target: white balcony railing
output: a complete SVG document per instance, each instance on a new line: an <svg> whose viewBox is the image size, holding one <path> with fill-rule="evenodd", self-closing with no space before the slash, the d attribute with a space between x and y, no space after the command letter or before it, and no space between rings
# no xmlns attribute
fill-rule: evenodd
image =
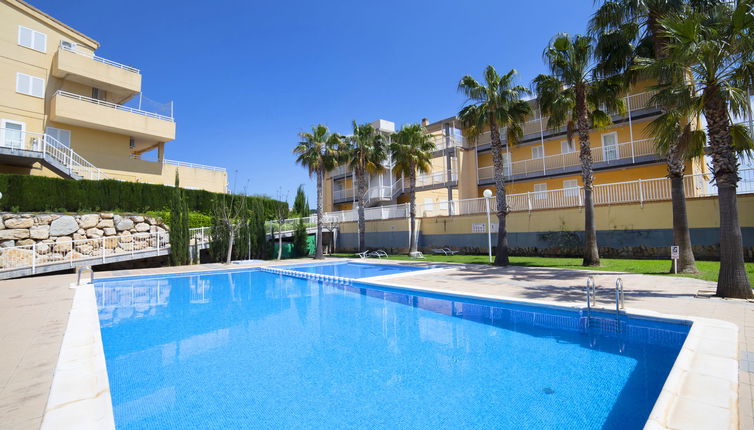
<svg viewBox="0 0 754 430"><path fill-rule="evenodd" d="M595 205L603 205L633 203L643 204L647 202L671 200L670 180L665 177L595 185L593 193ZM559 189L506 195L511 212L578 207L583 206L584 199L582 186ZM426 204L417 204L417 217L429 217L480 214L485 212L484 197L460 200L444 201ZM686 198L710 197L718 194L711 183L711 174L695 174L684 177ZM366 219L386 219L407 217L409 212L408 204L393 205L374 207L365 209ZM739 170L740 180L737 190L738 194L754 193L754 168ZM328 220L340 222L351 222L357 219L356 209L324 213Z"/></svg>
<svg viewBox="0 0 754 430"><path fill-rule="evenodd" d="M524 136L537 135L535 134L543 135L546 133L555 132L559 129L564 132L565 127L554 128L548 126L549 116L539 116L538 111L535 111L534 117L526 121L522 127ZM624 97L624 102L626 106L628 117L633 112L650 107L650 101L652 97L656 92L654 91L648 91L634 94ZM490 133L488 131L481 134L477 139L477 145L481 146L490 144ZM501 131L501 138L505 141L505 127Z"/></svg>
<svg viewBox="0 0 754 430"><path fill-rule="evenodd" d="M57 96L65 97L99 105L107 108L119 110L154 118L167 121L174 122L173 116L168 116L146 111L106 101L80 95L61 90L59 90L54 94Z"/></svg>
<svg viewBox="0 0 754 430"><path fill-rule="evenodd" d="M49 161L55 161L70 172L84 179L97 180L109 178L103 172L74 151L68 146L60 142L48 134L36 133L13 129L4 128L0 128L0 147L26 151L38 154L40 158L46 159Z"/></svg>
<svg viewBox="0 0 754 430"><path fill-rule="evenodd" d="M226 168L222 167L212 166L200 164L185 162L173 160L163 159L163 164L175 165L177 166L214 171L227 172Z"/></svg>
<svg viewBox="0 0 754 430"><path fill-rule="evenodd" d="M566 168L580 166L579 150L567 153L562 153L543 157L517 161L509 163L508 167L504 173L505 176L516 175L546 174L553 171ZM591 147L593 163L614 163L629 160L635 161L636 157L647 156L656 154L654 139L649 138L607 146L595 146ZM493 166L483 166L478 169L479 180L489 180L494 178Z"/></svg>
<svg viewBox="0 0 754 430"><path fill-rule="evenodd" d="M98 56L92 53L75 48L77 47L68 46L64 45L62 40L58 49L74 53L108 65L122 69L129 72L140 74L140 70L136 68L129 66L107 59Z"/></svg>

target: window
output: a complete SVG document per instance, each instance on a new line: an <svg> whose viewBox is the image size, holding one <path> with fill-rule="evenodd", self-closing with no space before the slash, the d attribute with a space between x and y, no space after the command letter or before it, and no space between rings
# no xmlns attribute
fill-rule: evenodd
<svg viewBox="0 0 754 430"><path fill-rule="evenodd" d="M611 161L616 160L620 158L616 131L611 133L605 134L602 135L602 139L603 159L608 162Z"/></svg>
<svg viewBox="0 0 754 430"><path fill-rule="evenodd" d="M47 38L46 34L39 32L23 26L19 26L18 35L18 44L22 46L42 52L46 52L46 46Z"/></svg>
<svg viewBox="0 0 754 430"><path fill-rule="evenodd" d="M578 181L575 179L570 179L568 180L563 180L564 197L575 197L579 195Z"/></svg>
<svg viewBox="0 0 754 430"><path fill-rule="evenodd" d="M542 145L538 145L531 148L532 155L532 159L536 159L543 158L544 156L544 148Z"/></svg>
<svg viewBox="0 0 754 430"><path fill-rule="evenodd" d="M70 138L71 134L70 130L60 129L52 127L46 127L46 134L55 140L67 147L71 147Z"/></svg>
<svg viewBox="0 0 754 430"><path fill-rule="evenodd" d="M566 140L565 141L561 141L561 153L564 153L563 154L576 152L575 146L575 142Z"/></svg>
<svg viewBox="0 0 754 430"><path fill-rule="evenodd" d="M9 120L2 120L0 123L0 138L1 136L0 144L5 147L14 148L22 148L25 131L25 124L21 122Z"/></svg>
<svg viewBox="0 0 754 430"><path fill-rule="evenodd" d="M547 184L545 183L540 183L538 184L534 184L534 186L535 198L539 200L546 199L547 197Z"/></svg>
<svg viewBox="0 0 754 430"><path fill-rule="evenodd" d="M17 73L16 91L20 93L42 98L44 97L44 89L45 83L44 79L28 75L21 73Z"/></svg>
<svg viewBox="0 0 754 430"><path fill-rule="evenodd" d="M98 100L106 100L106 91L100 89L93 86L92 91L92 98Z"/></svg>

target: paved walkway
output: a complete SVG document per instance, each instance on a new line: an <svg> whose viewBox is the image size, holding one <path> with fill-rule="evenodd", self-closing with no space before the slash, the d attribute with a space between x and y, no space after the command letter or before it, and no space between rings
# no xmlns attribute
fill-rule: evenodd
<svg viewBox="0 0 754 430"><path fill-rule="evenodd" d="M0 429L39 428L44 411L74 292L66 286L75 280L75 276L68 274L4 281L0 281L0 402ZM592 272L598 285L598 305L607 308L614 306L614 282L617 275L623 277L626 293L626 309L639 308L677 315L692 315L726 320L739 325L740 369L740 429L754 430L753 406L754 358L754 304L736 300L705 299L693 298L698 290L714 288L713 283L684 278L603 272ZM584 304L583 284L588 272L573 270L517 267L501 268L477 265L455 265L447 271L410 274L389 279L390 284L438 289L461 290L468 293L553 301L580 306ZM223 265L203 265L174 268L144 269L97 273L97 277L225 269Z"/></svg>

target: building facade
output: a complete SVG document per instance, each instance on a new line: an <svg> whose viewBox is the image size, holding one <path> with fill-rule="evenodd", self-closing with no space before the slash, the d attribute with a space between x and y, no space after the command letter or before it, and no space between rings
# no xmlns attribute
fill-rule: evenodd
<svg viewBox="0 0 754 430"><path fill-rule="evenodd" d="M565 127L555 128L548 127L548 117L540 115L536 102L531 100L533 113L524 125L524 135L516 145L504 144L506 191L509 195L526 195L530 206L541 206L558 191L559 198L580 198L579 187L583 187L577 135L568 141ZM437 146L432 156L432 172L418 175L416 199L418 208L417 216L429 216L440 207L452 211L446 202L480 198L486 188L495 192L494 174L489 131L474 139L465 137L461 123L455 116L435 122L423 121ZM649 103L652 94L647 83L638 83L624 97L627 113L613 115L613 125L590 131L595 185L661 178L667 175L666 162L657 153L648 125L661 111ZM367 207L401 204L408 201L408 183L392 172L390 160L386 160L383 172L370 175L367 196ZM325 189L325 212L347 211L356 207L355 178L345 165L328 173ZM707 173L707 168L701 157L687 162L685 174L690 175ZM708 184L701 175L686 192L689 197L708 193ZM373 124L388 134L395 130L394 124L381 120Z"/></svg>
<svg viewBox="0 0 754 430"><path fill-rule="evenodd" d="M165 144L176 138L176 124L171 103L161 104L151 103L141 94L142 74L137 68L97 56L98 42L20 0L0 0L0 173L13 173L77 179L109 179L156 184L172 185L178 171L182 187L219 192L227 191L227 171L222 168L164 159Z"/></svg>

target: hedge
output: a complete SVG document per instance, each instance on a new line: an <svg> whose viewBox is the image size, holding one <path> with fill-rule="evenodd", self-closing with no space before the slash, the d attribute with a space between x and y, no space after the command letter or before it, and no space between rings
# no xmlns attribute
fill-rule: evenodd
<svg viewBox="0 0 754 430"><path fill-rule="evenodd" d="M173 188L168 186L110 180L79 180L50 178L38 176L10 174L0 174L0 191L3 195L0 199L0 211L27 212L57 211L64 212L110 211L119 212L136 212L141 213L152 210L158 211L166 209L173 195ZM183 194L190 211L211 215L215 199L219 194L206 191L185 189ZM265 214L265 219L273 219L278 205L287 205L287 203L278 201L265 196L249 196L248 199L261 201Z"/></svg>

